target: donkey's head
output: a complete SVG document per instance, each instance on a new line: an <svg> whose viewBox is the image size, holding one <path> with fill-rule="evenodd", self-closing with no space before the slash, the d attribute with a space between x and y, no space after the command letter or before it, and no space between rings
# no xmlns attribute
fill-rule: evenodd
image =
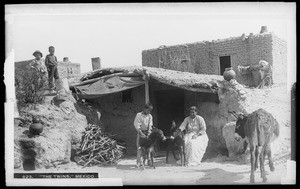
<svg viewBox="0 0 300 189"><path fill-rule="evenodd" d="M167 140L166 139L166 137L164 135L163 131L155 127L153 127L152 132L150 135L150 138L155 141L159 139L163 141Z"/></svg>
<svg viewBox="0 0 300 189"><path fill-rule="evenodd" d="M243 113L237 114L237 113L233 111L234 112L228 112L231 113L236 119L235 136L235 140L239 141L241 137L242 138L245 138L245 126L247 119L247 115L241 114Z"/></svg>

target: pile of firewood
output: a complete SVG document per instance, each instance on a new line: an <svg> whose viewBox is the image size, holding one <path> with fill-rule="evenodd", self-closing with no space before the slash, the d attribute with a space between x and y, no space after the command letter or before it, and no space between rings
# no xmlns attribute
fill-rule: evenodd
<svg viewBox="0 0 300 189"><path fill-rule="evenodd" d="M125 147L118 144L117 145L117 141L109 137L109 134L107 134L103 133L100 127L96 125L89 125L86 129L86 131L82 138L82 140L79 148L78 148L75 156L74 159L76 162L84 167L88 166L113 164L117 162L123 155L122 151Z"/></svg>

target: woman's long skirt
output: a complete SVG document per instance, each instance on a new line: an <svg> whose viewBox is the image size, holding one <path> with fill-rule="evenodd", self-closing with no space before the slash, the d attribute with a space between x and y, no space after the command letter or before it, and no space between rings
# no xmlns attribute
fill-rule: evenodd
<svg viewBox="0 0 300 189"><path fill-rule="evenodd" d="M209 139L208 140L207 134L204 134L199 136L195 139L192 139L192 136L196 133L190 132L192 133L187 133L184 138L185 144L185 150L187 165L190 166L196 165L200 164L207 147Z"/></svg>

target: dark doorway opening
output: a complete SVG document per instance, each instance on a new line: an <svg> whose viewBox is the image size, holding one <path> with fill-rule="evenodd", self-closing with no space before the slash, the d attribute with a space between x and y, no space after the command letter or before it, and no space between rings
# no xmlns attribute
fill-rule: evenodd
<svg viewBox="0 0 300 189"><path fill-rule="evenodd" d="M220 59L220 75L224 75L223 74L226 68L231 67L231 60L230 56L221 56Z"/></svg>
<svg viewBox="0 0 300 189"><path fill-rule="evenodd" d="M180 89L174 89L170 90L166 90L156 91L155 93L157 112L157 127L163 131L165 136L170 136L170 128L172 125L172 120L173 120L177 123L175 124L179 124L183 121L184 117L184 91ZM160 141L158 144L158 150L166 150L166 143Z"/></svg>
<svg viewBox="0 0 300 189"><path fill-rule="evenodd" d="M127 89L129 90L122 91L122 103L133 102L133 100L132 89Z"/></svg>

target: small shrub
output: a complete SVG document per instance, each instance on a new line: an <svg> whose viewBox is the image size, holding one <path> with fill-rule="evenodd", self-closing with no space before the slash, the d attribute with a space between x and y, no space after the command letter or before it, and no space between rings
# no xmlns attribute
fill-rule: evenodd
<svg viewBox="0 0 300 189"><path fill-rule="evenodd" d="M47 88L47 79L44 74L35 70L36 69L30 69L26 70L23 70L16 73L15 79L15 83L16 97L18 101L18 105L22 105L30 103L38 103L42 101L44 97L43 95L45 91Z"/></svg>

